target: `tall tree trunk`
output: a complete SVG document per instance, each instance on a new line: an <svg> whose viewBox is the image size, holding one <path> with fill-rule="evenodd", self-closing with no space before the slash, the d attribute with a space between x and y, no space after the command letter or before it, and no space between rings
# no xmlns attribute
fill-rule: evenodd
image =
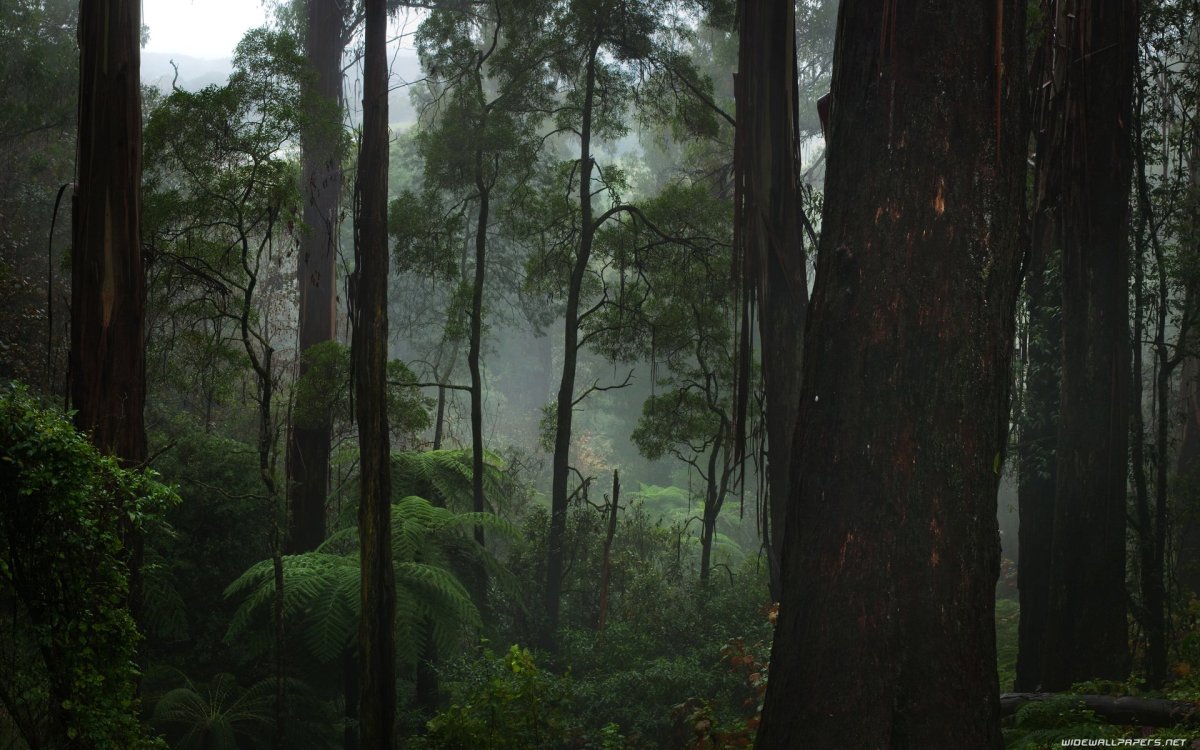
<svg viewBox="0 0 1200 750"><path fill-rule="evenodd" d="M756 748L845 747L947 749L1000 747L993 593L1000 572L996 498L1006 438L1015 305L1019 283L1025 184L1024 2L968 3L884 2L842 0L835 60L825 207L816 285L809 313L795 467L797 481L786 521L782 601L772 654L772 669Z"/></svg>
<svg viewBox="0 0 1200 750"><path fill-rule="evenodd" d="M1096 678L1123 679L1129 671L1125 578L1126 497L1128 456L1130 352L1128 322L1128 228L1131 167L1130 129L1137 32L1137 0L1059 0L1062 11L1055 34L1069 61L1063 98L1064 119L1062 211L1063 233L1063 359L1054 527L1042 688L1062 691L1075 682Z"/></svg>
<svg viewBox="0 0 1200 750"><path fill-rule="evenodd" d="M1166 328L1171 307L1165 259L1154 222L1146 170L1146 150L1142 140L1145 97L1145 75L1138 74L1133 124L1135 141L1134 158L1138 201L1137 226L1134 232L1134 283L1133 376L1131 386L1131 459L1134 481L1134 503L1141 602L1135 611L1145 634L1145 676L1147 688L1160 689L1167 677L1167 608L1165 550L1167 524L1167 496L1171 385L1175 368L1182 362L1182 354L1173 354L1166 341ZM1147 242L1153 246L1157 281L1155 295L1155 331L1153 341L1155 384L1152 392L1156 450L1153 510L1146 468L1146 432L1143 411L1143 350L1145 310L1145 259ZM1186 340L1189 328L1186 318L1180 327L1180 343Z"/></svg>
<svg viewBox="0 0 1200 750"><path fill-rule="evenodd" d="M486 278L487 231L490 205L490 188L484 173L484 152L480 147L475 154L475 181L479 203L475 239L475 264L472 294L468 363L471 379L472 481L473 512L483 513L486 506L484 492L484 469L482 379L480 363L483 309L483 295ZM485 543L483 526L475 526L474 534L477 541L481 546ZM479 130L481 137L486 125L486 114ZM481 89L483 84L481 72L477 71Z"/></svg>
<svg viewBox="0 0 1200 750"><path fill-rule="evenodd" d="M1034 691L1040 688L1048 601L1057 465L1056 458L1062 340L1059 306L1061 302L1061 211L1063 120L1060 97L1065 81L1067 62L1050 33L1046 33L1031 76L1034 100L1033 124L1036 138L1036 159L1030 228L1031 251L1026 283L1028 317L1024 345L1024 387L1019 425L1018 476L1018 582L1020 611L1015 690Z"/></svg>
<svg viewBox="0 0 1200 750"><path fill-rule="evenodd" d="M339 221L339 200L341 188L340 117L342 106L342 66L344 15L339 0L308 0L307 52L316 76L309 94L315 101L301 137L303 169L301 191L304 196L303 218L306 229L301 237L297 263L299 298L299 329L300 373L302 377L311 365L303 355L314 345L334 340L336 328L336 252ZM314 550L325 538L325 504L328 488L331 427L324 419L320 424L291 425L286 468L291 511L287 547L292 554ZM324 414L324 408L300 409L307 414Z"/></svg>
<svg viewBox="0 0 1200 750"><path fill-rule="evenodd" d="M386 220L389 152L388 111L388 76L386 52L386 5L384 0L365 0L365 28L363 130L358 169L358 206L355 283L357 289L352 342L361 468L359 522L361 573L361 619L359 633L361 746L367 750L390 750L393 746L396 695L394 630L395 586L391 547L390 456L386 398L386 368L388 343L387 286L389 265Z"/></svg>
<svg viewBox="0 0 1200 750"><path fill-rule="evenodd" d="M799 182L798 96L795 41L795 10L794 3L741 0L739 25L738 102L735 162L738 172L738 229L744 255L743 272L751 276L758 304L768 449L766 538L772 596L777 601L781 593L780 571L785 513L791 493L790 480L792 444L799 404L805 318L808 299ZM748 403L748 384L744 383L738 418L745 420ZM748 356L749 342L743 342L743 356ZM741 378L747 378L749 367L742 367Z"/></svg>
<svg viewBox="0 0 1200 750"><path fill-rule="evenodd" d="M77 428L90 433L91 441L103 453L116 456L126 468L142 467L148 457L144 424L145 384L144 334L145 274L140 238L141 180L140 4L131 0L82 0L79 20L80 70L78 154L78 185L74 201L71 302L70 394ZM123 532L130 575L128 602L135 619L139 619L143 592L141 570L143 539L131 526Z"/></svg>
<svg viewBox="0 0 1200 750"><path fill-rule="evenodd" d="M141 133L140 60L140 4L126 0L83 0L80 12L80 98L78 176L73 230L71 332L71 398L77 427L90 433L92 441L103 453L118 456L126 466L138 466L147 458L143 414L145 395L144 333L145 276L140 240Z"/></svg>
<svg viewBox="0 0 1200 750"><path fill-rule="evenodd" d="M1183 426L1176 466L1177 474L1185 487L1200 487L1200 332L1200 325L1191 325L1188 336L1181 340L1183 356L1180 399L1183 413ZM1175 510L1178 519L1175 534L1175 547L1177 551L1176 580L1186 592L1200 596L1200 503L1194 490L1183 499L1185 504ZM1193 128L1188 165L1190 183L1193 190L1200 194L1200 132ZM1200 249L1200 204L1193 204L1190 226L1192 232L1194 253ZM1200 30L1193 33L1193 49L1200 51Z"/></svg>
<svg viewBox="0 0 1200 750"><path fill-rule="evenodd" d="M580 135L579 195L580 201L580 241L570 279L564 317L564 342L562 375L557 396L556 428L552 468L552 489L547 568L544 593L545 627L543 641L548 647L553 644L558 627L568 503L569 465L576 376L579 348L579 309L582 286L589 260L595 232L591 199L591 179L593 164L591 153L591 131L596 82L597 45L593 44L589 52L586 66Z"/></svg>

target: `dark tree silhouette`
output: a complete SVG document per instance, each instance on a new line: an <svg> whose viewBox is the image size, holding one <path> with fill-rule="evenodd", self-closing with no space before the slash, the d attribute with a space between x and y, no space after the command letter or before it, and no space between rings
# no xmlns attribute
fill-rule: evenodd
<svg viewBox="0 0 1200 750"><path fill-rule="evenodd" d="M1123 679L1130 671L1125 580L1126 491L1128 472L1130 353L1128 320L1128 226L1132 160L1130 135L1138 8L1136 0L1105 1L1061 0L1054 5L1055 35L1067 65L1059 101L1063 109L1063 138L1059 155L1063 177L1061 188L1063 364L1057 452L1056 497L1041 688L1061 691L1076 682L1094 678Z"/></svg>
<svg viewBox="0 0 1200 750"><path fill-rule="evenodd" d="M386 10L384 0L366 0L364 73L363 128L358 170L357 199L358 204L352 346L360 453L360 490L359 527L361 566L361 618L359 634L361 746L367 750L390 750L393 746L393 728L396 704L394 623L395 586L391 547L390 456L387 409L386 363L388 351L387 284L389 263L387 243L388 131L388 76L386 50Z"/></svg>
<svg viewBox="0 0 1200 750"><path fill-rule="evenodd" d="M764 523L773 599L780 596L780 567L785 513L790 496L790 461L799 397L805 318L808 297L799 192L799 145L794 3L739 2L739 52L737 86L738 107L735 164L737 171L737 233L744 255L743 272L745 285L757 298L761 334L768 458L767 518ZM748 344L743 344L738 411L744 416L748 403Z"/></svg>

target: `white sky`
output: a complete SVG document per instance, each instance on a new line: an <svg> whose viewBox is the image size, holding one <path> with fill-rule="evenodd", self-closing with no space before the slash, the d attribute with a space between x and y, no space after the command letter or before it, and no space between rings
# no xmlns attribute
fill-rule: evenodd
<svg viewBox="0 0 1200 750"><path fill-rule="evenodd" d="M143 22L149 29L149 41L144 51L179 54L203 58L227 58L232 56L234 48L248 29L265 24L268 13L259 0L142 0Z"/></svg>

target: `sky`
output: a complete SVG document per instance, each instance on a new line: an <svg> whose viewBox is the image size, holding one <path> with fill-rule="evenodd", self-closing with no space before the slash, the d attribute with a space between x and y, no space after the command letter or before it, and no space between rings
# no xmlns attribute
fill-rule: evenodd
<svg viewBox="0 0 1200 750"><path fill-rule="evenodd" d="M143 22L149 29L149 41L144 50L205 58L231 58L235 46L248 29L265 24L268 13L259 0L142 0Z"/></svg>

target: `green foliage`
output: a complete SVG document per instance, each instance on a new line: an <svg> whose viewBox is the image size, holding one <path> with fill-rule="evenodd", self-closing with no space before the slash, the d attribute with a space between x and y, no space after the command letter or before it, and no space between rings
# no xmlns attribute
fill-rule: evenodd
<svg viewBox="0 0 1200 750"><path fill-rule="evenodd" d="M573 722L570 709L571 678L558 677L539 668L528 650L514 645L505 653L497 657L486 649L460 683L450 686L455 697L450 706L428 722L427 747L449 750L544 750L583 746L573 740L581 733Z"/></svg>
<svg viewBox="0 0 1200 750"><path fill-rule="evenodd" d="M0 392L0 533L0 594L5 630L14 634L11 655L0 669L0 704L30 745L57 743L100 748L154 747L137 723L136 670L131 660L139 636L127 608L128 574L123 538L141 531L177 498L150 473L122 470L113 458L101 456L61 413L41 408L23 388L12 385Z"/></svg>
<svg viewBox="0 0 1200 750"><path fill-rule="evenodd" d="M293 424L303 427L338 426L344 427L351 421L350 398L351 388L349 347L331 339L309 347L301 356L307 368L297 380L294 389ZM412 385L418 381L405 363L399 360L390 360L387 364L387 395L389 428L393 433L409 439L429 425L429 409L432 403Z"/></svg>
<svg viewBox="0 0 1200 750"><path fill-rule="evenodd" d="M175 750L239 750L239 738L244 742L260 739L270 732L273 683L266 679L248 688L241 688L232 674L217 674L207 685L197 685L187 678L185 685L171 690L161 696L155 704L151 719L154 725L163 729Z"/></svg>
<svg viewBox="0 0 1200 750"><path fill-rule="evenodd" d="M232 674L218 673L208 683L198 684L181 674L175 674L176 680L182 678L183 684L168 690L156 700L149 721L164 732L174 750L265 750L273 746L275 734L275 692L278 687L274 678L264 679L243 688ZM322 750L332 747L335 740L333 729L336 720L328 706L315 698L308 686L294 679L285 679L282 684L285 703L285 723L282 730L285 747L296 750Z"/></svg>
<svg viewBox="0 0 1200 750"><path fill-rule="evenodd" d="M461 579L461 562L480 562L491 571L501 572L500 564L468 535L475 526L503 533L513 531L505 521L491 514L456 513L411 495L393 504L392 523L393 560L396 580L396 619L398 658L407 665L415 665L430 632L437 646L448 651L464 627L480 627L481 617ZM316 551L282 557L285 622L303 633L304 645L312 658L328 664L354 646L360 615L360 572L356 529L351 528L335 534ZM273 560L264 560L250 567L225 590L228 597L242 597L230 624L226 639L236 641L267 625L275 591Z"/></svg>
<svg viewBox="0 0 1200 750"><path fill-rule="evenodd" d="M1100 723L1092 712L1083 708L1079 701L1068 696L1062 696L1050 700L1029 702L1019 708L1009 727L1003 730L1007 750L1047 750L1061 746L1061 740L1065 738L1094 739L1114 738L1120 735L1115 727Z"/></svg>
<svg viewBox="0 0 1200 750"><path fill-rule="evenodd" d="M996 602L996 633L999 686L1001 693L1011 689L1015 680L1018 640L1019 606L1015 599L999 598Z"/></svg>
<svg viewBox="0 0 1200 750"><path fill-rule="evenodd" d="M401 452L392 454L393 500L412 495L426 498L435 504L462 511L469 510L472 502L472 452L468 449ZM513 481L505 474L503 460L497 455L485 450L483 479L485 496L494 513L507 507L507 497L516 491Z"/></svg>

